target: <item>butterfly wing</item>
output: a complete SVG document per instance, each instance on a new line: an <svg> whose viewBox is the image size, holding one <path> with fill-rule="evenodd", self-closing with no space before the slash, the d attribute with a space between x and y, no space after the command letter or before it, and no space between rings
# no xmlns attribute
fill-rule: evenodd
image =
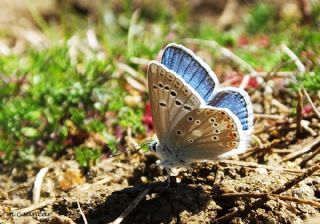
<svg viewBox="0 0 320 224"><path fill-rule="evenodd" d="M206 106L203 108L199 108L191 111L182 118L175 127L170 134L170 141L168 141L167 146L175 153L177 161L183 161L187 163L204 160L209 160L228 157L232 155L238 154L245 151L246 137L241 129L241 124L237 117L231 113L229 109L215 108L210 106Z"/></svg>
<svg viewBox="0 0 320 224"><path fill-rule="evenodd" d="M208 104L214 107L222 108L226 108L230 110L233 114L237 116L240 121L243 130L247 133L249 133L252 128L253 124L253 113L252 104L250 98L247 93L243 90L238 88L230 87L226 87L228 88L221 88L216 91L215 92Z"/></svg>
<svg viewBox="0 0 320 224"><path fill-rule="evenodd" d="M162 57L161 62L164 65L169 69L173 71L181 77L207 102L209 101L214 90L214 89L218 87L219 82L216 76L210 68L202 59L197 56L190 50L181 45L171 43L165 49Z"/></svg>
<svg viewBox="0 0 320 224"><path fill-rule="evenodd" d="M151 106L153 120L156 134L159 140L160 144L165 144L170 137L167 137L170 132L178 122L183 117L192 110L199 107L200 105L205 103L198 93L190 88L183 79L174 72L168 69L163 65L153 60L149 65L148 70L148 82Z"/></svg>

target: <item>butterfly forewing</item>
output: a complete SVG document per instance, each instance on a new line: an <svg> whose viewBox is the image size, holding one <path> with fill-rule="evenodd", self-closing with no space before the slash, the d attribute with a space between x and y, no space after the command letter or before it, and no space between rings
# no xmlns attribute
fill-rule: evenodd
<svg viewBox="0 0 320 224"><path fill-rule="evenodd" d="M199 107L204 101L193 91L188 86L182 78L178 76L172 71L166 68L162 65L156 62L151 62L149 66L148 73L148 81L152 113L154 121L154 125L156 133L161 143L165 143L170 138L168 134L181 119L188 113L192 110Z"/></svg>
<svg viewBox="0 0 320 224"><path fill-rule="evenodd" d="M214 90L218 85L218 80L216 76L206 63L202 59L198 57L190 50L186 48L181 45L175 44L169 44L166 48L163 54L162 58L161 63L181 77L187 83L207 102L209 101L211 95Z"/></svg>

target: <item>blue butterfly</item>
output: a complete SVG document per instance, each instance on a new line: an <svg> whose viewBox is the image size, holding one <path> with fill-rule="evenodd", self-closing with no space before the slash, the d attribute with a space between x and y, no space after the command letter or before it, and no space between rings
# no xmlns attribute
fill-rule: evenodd
<svg viewBox="0 0 320 224"><path fill-rule="evenodd" d="M252 104L249 96L244 90L232 87L222 88L218 88L219 82L215 74L203 60L197 56L190 50L181 45L171 43L165 48L160 64L156 61L151 61L148 67L148 83L151 107L154 127L158 140L151 143L149 148L157 153L162 160L161 164L167 168L185 166L193 162L207 160L212 160L224 158L244 152L247 144L249 135L253 125L253 115Z"/></svg>

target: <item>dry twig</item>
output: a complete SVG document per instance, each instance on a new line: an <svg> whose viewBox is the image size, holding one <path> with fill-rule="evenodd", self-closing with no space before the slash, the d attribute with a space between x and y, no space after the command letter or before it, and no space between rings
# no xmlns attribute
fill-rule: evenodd
<svg viewBox="0 0 320 224"><path fill-rule="evenodd" d="M281 161L281 163L291 160L303 154L312 150L316 147L320 146L320 136L318 136L318 137L314 139L306 145L301 149L297 151L295 151L291 153L284 157Z"/></svg>
<svg viewBox="0 0 320 224"><path fill-rule="evenodd" d="M42 208L55 202L56 199L54 197L53 199L49 199L40 203L32 205L32 206L18 210L11 211L15 214L19 214L20 215L31 212L31 211Z"/></svg>
<svg viewBox="0 0 320 224"><path fill-rule="evenodd" d="M253 155L254 154L256 154L262 152L266 152L271 149L274 145L278 144L281 141L278 139L274 139L273 141L262 145L257 149L250 151L246 153L244 153L240 155L239 154L239 159L242 160L247 158Z"/></svg>
<svg viewBox="0 0 320 224"><path fill-rule="evenodd" d="M316 150L309 155L304 158L299 164L301 167L305 167L305 165L306 165L308 161L313 160L311 159L315 158L316 155L320 154L320 148L319 146Z"/></svg>
<svg viewBox="0 0 320 224"><path fill-rule="evenodd" d="M307 92L303 86L302 88L302 92L305 96L312 108L315 113L320 120L320 113L317 108L314 104L312 100Z"/></svg>
<svg viewBox="0 0 320 224"><path fill-rule="evenodd" d="M41 188L43 181L44 178L49 169L48 167L41 168L37 175L34 183L33 192L33 203L36 204L39 202L40 198Z"/></svg>
<svg viewBox="0 0 320 224"><path fill-rule="evenodd" d="M296 120L296 135L297 137L301 137L302 133L302 128L301 124L302 116L302 111L303 107L302 102L302 94L301 89L299 89L298 94L298 101L296 109L296 115L297 113Z"/></svg>
<svg viewBox="0 0 320 224"><path fill-rule="evenodd" d="M111 224L120 224L127 215L135 208L144 197L150 190L150 188L146 188L141 192L139 194L132 202L120 215L117 219L110 223Z"/></svg>
<svg viewBox="0 0 320 224"><path fill-rule="evenodd" d="M296 169L291 169L287 168L270 166L256 163L252 162L239 161L233 160L220 160L222 161L218 161L218 164L222 166L225 165L234 165L251 168L263 168L267 170L281 172L285 172L285 173L298 175L304 173L305 171L306 170ZM315 175L320 175L316 173Z"/></svg>
<svg viewBox="0 0 320 224"><path fill-rule="evenodd" d="M83 212L78 201L77 200L77 205L79 209L81 215L85 224L88 224L87 220L84 213Z"/></svg>
<svg viewBox="0 0 320 224"><path fill-rule="evenodd" d="M254 116L257 120L259 118L263 119L278 120L283 120L281 121L288 119L288 118L282 115L266 114L254 114Z"/></svg>

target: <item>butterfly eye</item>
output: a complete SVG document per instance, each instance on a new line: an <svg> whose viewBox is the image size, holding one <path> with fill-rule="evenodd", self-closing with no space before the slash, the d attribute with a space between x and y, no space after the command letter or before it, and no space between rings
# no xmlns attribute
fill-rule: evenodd
<svg viewBox="0 0 320 224"><path fill-rule="evenodd" d="M195 120L195 124L200 125L201 123L201 121L199 120Z"/></svg>
<svg viewBox="0 0 320 224"><path fill-rule="evenodd" d="M186 119L188 119L188 121L192 122L193 121L193 117L191 116L190 116Z"/></svg>
<svg viewBox="0 0 320 224"><path fill-rule="evenodd" d="M149 146L149 150L154 151L152 152L156 152L157 142L153 141L155 142L152 142Z"/></svg>
<svg viewBox="0 0 320 224"><path fill-rule="evenodd" d="M160 88L163 88L163 85L160 81L158 84Z"/></svg>
<svg viewBox="0 0 320 224"><path fill-rule="evenodd" d="M219 134L220 132L220 130L219 129L215 129L214 132L215 134Z"/></svg>
<svg viewBox="0 0 320 224"><path fill-rule="evenodd" d="M170 94L172 94L170 95L174 97L177 96L177 93L173 90L171 90Z"/></svg>
<svg viewBox="0 0 320 224"><path fill-rule="evenodd" d="M218 125L218 123L213 123L213 126L217 127Z"/></svg>
<svg viewBox="0 0 320 224"><path fill-rule="evenodd" d="M156 89L157 89L157 87L154 83L153 88Z"/></svg>
<svg viewBox="0 0 320 224"><path fill-rule="evenodd" d="M167 84L164 88L164 89L168 91L170 88Z"/></svg>

